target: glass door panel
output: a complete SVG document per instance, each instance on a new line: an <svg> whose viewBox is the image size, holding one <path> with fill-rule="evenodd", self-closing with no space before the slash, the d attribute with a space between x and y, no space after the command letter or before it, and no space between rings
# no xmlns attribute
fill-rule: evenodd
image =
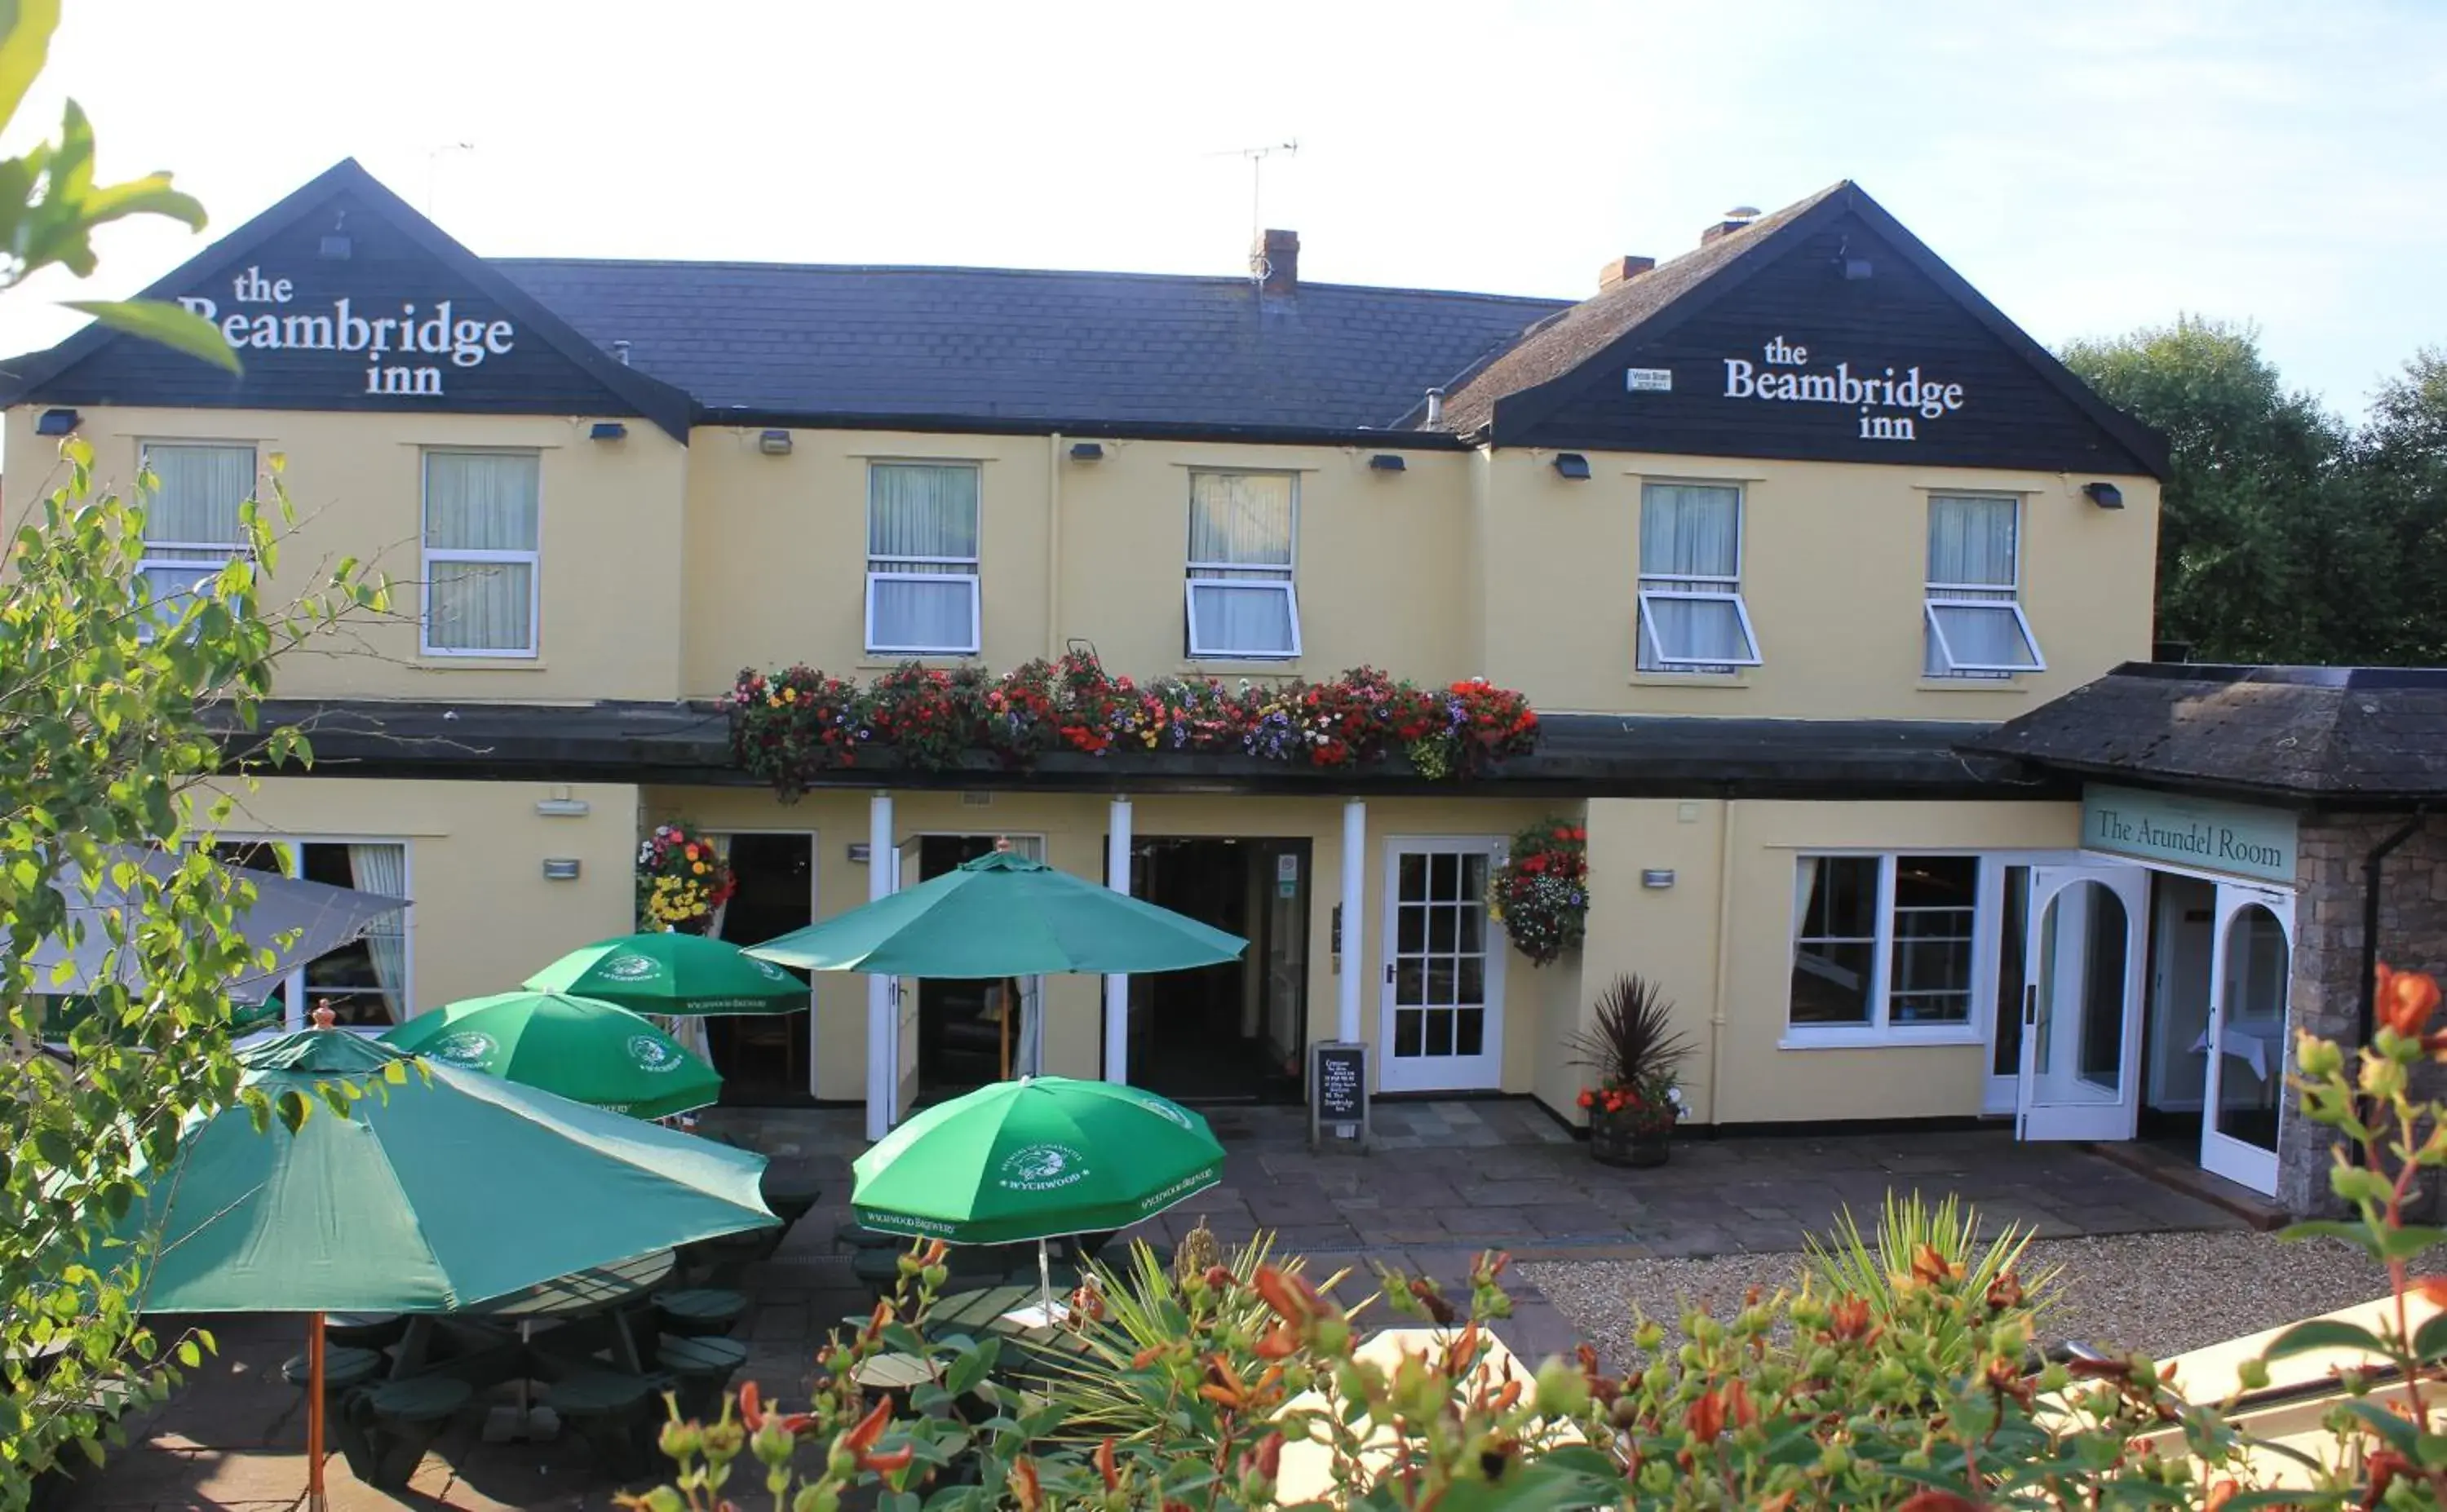
<svg viewBox="0 0 2447 1512"><path fill-rule="evenodd" d="M1476 839L1390 841L1386 879L1385 960L1381 1008L1379 1085L1386 1090L1490 1088L1500 1083L1502 947L1493 941L1487 917L1487 893L1497 842Z"/></svg>
<svg viewBox="0 0 2447 1512"><path fill-rule="evenodd" d="M2291 957L2291 898L2221 884L2217 909L2219 952L2213 977L2202 1163L2205 1168L2264 1193L2275 1192L2278 1123L2283 1109Z"/></svg>
<svg viewBox="0 0 2447 1512"><path fill-rule="evenodd" d="M2142 868L2032 868L2023 957L2024 973L2018 1119L2021 1138L2031 1140L2129 1139L2135 1126L2146 878Z"/></svg>

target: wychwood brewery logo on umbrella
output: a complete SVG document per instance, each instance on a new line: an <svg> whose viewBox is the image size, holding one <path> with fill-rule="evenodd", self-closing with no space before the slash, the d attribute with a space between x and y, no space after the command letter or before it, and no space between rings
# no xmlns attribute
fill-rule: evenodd
<svg viewBox="0 0 2447 1512"><path fill-rule="evenodd" d="M749 957L766 978L775 980L786 980L786 973L782 969L772 963L760 958Z"/></svg>
<svg viewBox="0 0 2447 1512"><path fill-rule="evenodd" d="M1030 1192L1055 1191L1080 1181L1090 1173L1085 1156L1074 1147L1053 1143L1035 1143L1017 1147L1005 1156L998 1166L997 1184L1008 1190Z"/></svg>
<svg viewBox="0 0 2447 1512"><path fill-rule="evenodd" d="M1146 1214L1157 1211L1185 1196L1216 1182L1221 1175L1214 1166L1207 1166L1180 1180L1141 1200L1138 1205L1139 1211Z"/></svg>
<svg viewBox="0 0 2447 1512"><path fill-rule="evenodd" d="M667 1042L653 1036L640 1034L632 1037L628 1043L630 1052L636 1066L652 1074L675 1070L683 1063L681 1053Z"/></svg>
<svg viewBox="0 0 2447 1512"><path fill-rule="evenodd" d="M430 1053L437 1058L458 1066L480 1067L497 1050L496 1042L486 1034L472 1030L460 1030L442 1037L430 1047Z"/></svg>
<svg viewBox="0 0 2447 1512"><path fill-rule="evenodd" d="M613 979L622 981L635 981L649 978L658 974L658 964L650 957L641 954L624 954L610 958L603 966L603 973Z"/></svg>
<svg viewBox="0 0 2447 1512"><path fill-rule="evenodd" d="M1189 1117L1185 1111L1164 1100L1147 1096L1141 1096L1131 1099L1145 1109L1169 1120L1185 1129L1192 1126Z"/></svg>

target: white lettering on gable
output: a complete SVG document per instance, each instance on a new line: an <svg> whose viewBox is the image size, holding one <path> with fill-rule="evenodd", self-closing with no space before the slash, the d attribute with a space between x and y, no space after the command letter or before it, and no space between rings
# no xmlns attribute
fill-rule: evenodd
<svg viewBox="0 0 2447 1512"><path fill-rule="evenodd" d="M1964 407L1964 386L1925 378L1919 366L1908 367L1900 376L1890 366L1874 374L1856 374L1846 361L1839 361L1831 370L1801 371L1810 362L1810 350L1776 336L1765 345L1759 362L1735 357L1724 358L1725 398L1775 402L1841 405L1856 408L1859 440L1916 441L1916 421L1936 421Z"/></svg>
<svg viewBox="0 0 2447 1512"><path fill-rule="evenodd" d="M241 310L223 315L216 298L190 294L176 299L184 310L216 326L231 348L256 351L309 350L365 354L362 393L436 398L444 393L443 367L383 362L392 354L446 357L450 366L469 370L516 350L517 331L508 319L484 320L457 314L452 299L442 299L422 311L415 302L403 303L395 314L360 313L352 297L339 297L324 312ZM268 276L252 265L230 280L231 303L240 306L289 306L296 298L294 279Z"/></svg>

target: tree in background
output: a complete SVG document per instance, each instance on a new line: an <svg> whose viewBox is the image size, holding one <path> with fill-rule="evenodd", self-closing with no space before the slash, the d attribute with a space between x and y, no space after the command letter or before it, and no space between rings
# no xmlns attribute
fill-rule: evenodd
<svg viewBox="0 0 2447 1512"><path fill-rule="evenodd" d="M2447 607L2442 607L2435 586L2447 567L2447 350L2425 349L2377 392L2369 419L2354 438L2345 465L2370 515L2389 522L2388 546L2395 553L2389 630L2396 653L2383 659L2414 664L2447 665Z"/></svg>
<svg viewBox="0 0 2447 1512"><path fill-rule="evenodd" d="M61 485L47 497L9 500L0 595L0 1510L25 1506L37 1476L69 1452L99 1461L118 1412L159 1396L209 1339L157 1343L142 1326L144 1249L109 1238L133 1200L140 1153L162 1164L187 1114L226 1106L237 1088L223 984L257 964L235 924L252 891L211 863L188 820L192 802L218 820L226 807L193 790L222 766L222 742L204 710L216 705L250 727L278 652L356 608L381 609L384 589L343 561L305 598L275 608L263 596L288 505L275 477L270 509L246 508L248 552L183 595L156 602L141 573L144 503L96 489L90 450L73 438L63 447ZM166 215L200 229L202 210L159 174L114 186L95 183L90 128L70 103L57 139L0 163L0 289L47 265L90 273L94 228L131 214ZM41 1049L44 998L64 986L28 961L35 945L70 928L66 898L108 872L135 904L110 930L123 981L85 990L92 1010L54 1034L61 1053ZM42 67L58 14L57 0L0 0L0 125L6 125ZM142 303L78 305L100 319L234 369L234 355L209 326L173 306ZM132 850L183 851L186 860L164 879L113 859ZM267 757L308 755L294 730L263 735ZM303 1119L305 1106L265 1107L257 1118Z"/></svg>

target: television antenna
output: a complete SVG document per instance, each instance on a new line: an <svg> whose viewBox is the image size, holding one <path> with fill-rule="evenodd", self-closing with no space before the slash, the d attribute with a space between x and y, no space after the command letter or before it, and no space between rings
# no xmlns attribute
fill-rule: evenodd
<svg viewBox="0 0 2447 1512"><path fill-rule="evenodd" d="M1231 150L1208 155L1241 157L1249 162L1252 174L1251 232L1253 242L1262 232L1261 196L1263 164L1267 159L1279 153L1288 156L1296 156L1299 149L1298 140L1292 139L1277 143Z"/></svg>
<svg viewBox="0 0 2447 1512"><path fill-rule="evenodd" d="M466 141L437 145L428 150L426 193L425 214L430 219L434 212L438 161L443 155L453 152L472 152L475 144Z"/></svg>

